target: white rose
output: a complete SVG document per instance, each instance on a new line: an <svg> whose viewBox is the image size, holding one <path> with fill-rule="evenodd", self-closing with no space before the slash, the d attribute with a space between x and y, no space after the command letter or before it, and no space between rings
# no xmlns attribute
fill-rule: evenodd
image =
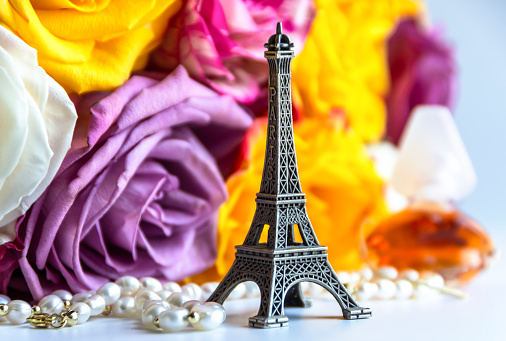
<svg viewBox="0 0 506 341"><path fill-rule="evenodd" d="M15 238L15 223L44 191L54 177L61 164L64 157L70 146L77 115L74 106L63 88L59 85L38 66L37 52L8 30L0 25L0 245Z"/></svg>

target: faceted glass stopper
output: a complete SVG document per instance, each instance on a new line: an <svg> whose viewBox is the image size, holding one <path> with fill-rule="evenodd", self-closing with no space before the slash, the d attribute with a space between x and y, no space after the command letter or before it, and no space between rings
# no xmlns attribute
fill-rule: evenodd
<svg viewBox="0 0 506 341"><path fill-rule="evenodd" d="M392 175L391 184L394 189L408 198L423 198L441 202L450 201L458 201L464 198L474 189L476 182L475 172L450 111L445 106L429 105L420 105L415 108L404 132L401 139L399 155Z"/></svg>
<svg viewBox="0 0 506 341"><path fill-rule="evenodd" d="M388 218L380 223L367 238L368 258L378 265L391 265L400 270L408 268L419 270L428 270L440 273L450 284L464 284L489 265L495 253L492 241L480 224L458 210L430 207L421 207L411 206L406 209Z"/></svg>

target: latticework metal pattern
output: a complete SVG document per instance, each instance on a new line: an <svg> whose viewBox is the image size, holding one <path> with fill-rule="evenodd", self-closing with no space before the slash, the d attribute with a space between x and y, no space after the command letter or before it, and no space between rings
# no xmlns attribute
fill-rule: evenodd
<svg viewBox="0 0 506 341"><path fill-rule="evenodd" d="M360 307L357 303L349 294L340 282L327 259L326 247L319 247L288 249L278 252L271 252L254 247L238 246L235 260L230 270L213 294L209 297L208 301L223 303L228 296L237 285L246 281L253 281L258 285L261 295L260 307L257 315L250 319L250 325L256 327L267 327L287 325L288 319L284 314L284 304L293 286L305 281L317 283L330 292L335 298L341 307L345 319L354 319L368 317L372 314L369 309ZM279 320L286 321L279 324Z"/></svg>
<svg viewBox="0 0 506 341"><path fill-rule="evenodd" d="M319 246L319 244L306 212L305 204L305 200L292 200L292 202L286 200L280 203L276 202L271 202L257 199L257 208L249 231L243 244L252 246L258 244L265 225L269 225L267 247L271 249L280 249L295 245L299 245L294 241L294 225L298 226L302 240L302 244L308 246Z"/></svg>
<svg viewBox="0 0 506 341"><path fill-rule="evenodd" d="M269 105L266 150L263 174L260 189L260 193L275 195L291 194L302 193L298 175L295 149L293 141L293 133L291 87L291 79L290 66L293 55L293 51L285 51L273 53L265 52L268 60L270 74L269 81Z"/></svg>
<svg viewBox="0 0 506 341"><path fill-rule="evenodd" d="M288 319L284 314L285 301L298 306L305 305L299 289L300 282L307 281L317 283L329 291L341 306L344 318L352 319L372 316L369 309L359 307L340 282L328 261L327 248L320 246L307 215L305 204L306 200L300 186L293 135L293 128L290 83L291 79L290 64L294 54L292 50L293 45L287 37L281 33L281 27L279 23L277 33L269 39L268 49L265 53L269 66L269 103L267 136L264 169L260 189L256 199L257 206L250 229L242 246L237 246L236 258L230 270L208 301L223 303L235 286L244 281L253 281L260 287L261 303L257 316L250 318L250 327L276 327L288 325ZM267 243L260 243L262 232L268 226ZM295 242L295 225L299 230L302 242Z"/></svg>

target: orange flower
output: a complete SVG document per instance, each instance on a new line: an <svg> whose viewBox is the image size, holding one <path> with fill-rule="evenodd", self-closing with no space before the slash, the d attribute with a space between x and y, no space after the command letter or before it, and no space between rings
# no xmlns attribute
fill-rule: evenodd
<svg viewBox="0 0 506 341"><path fill-rule="evenodd" d="M361 141L351 130L344 129L342 119L332 117L326 119L318 118L306 119L294 126L294 134L301 185L306 194L308 215L321 245L329 247L329 259L335 269L355 269L363 264L359 254L359 233L360 227L365 218L373 216L379 218L386 214L382 194L383 183L377 175ZM256 208L255 195L259 190L263 167L266 133L266 119L258 119L248 133L245 143L247 147L245 158L240 170L230 177L227 183L230 198L220 211L218 234L218 259L215 266L192 280L200 282L219 279L225 275L235 258L235 245L242 244L247 233Z"/></svg>

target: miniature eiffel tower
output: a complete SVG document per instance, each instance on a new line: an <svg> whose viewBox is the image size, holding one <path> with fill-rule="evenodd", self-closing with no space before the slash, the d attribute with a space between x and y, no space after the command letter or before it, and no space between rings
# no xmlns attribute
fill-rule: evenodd
<svg viewBox="0 0 506 341"><path fill-rule="evenodd" d="M237 284L246 281L253 281L258 285L261 293L261 304L257 315L249 319L249 326L262 328L288 326L288 318L284 314L284 305L302 307L307 305L300 288L300 282L307 281L317 283L329 291L340 304L345 320L371 317L371 310L359 306L342 285L328 261L327 247L320 246L307 215L305 205L306 200L299 181L293 135L291 96L291 78L290 63L294 56L293 45L288 37L282 33L281 23L278 23L276 34L270 37L268 43L264 45L268 50L264 53L269 65L269 104L266 151L261 187L256 199L257 207L250 229L243 244L236 247L236 258L228 273L208 300L222 304ZM268 225L267 243L259 243L263 228ZM294 228L296 224L303 242L295 242Z"/></svg>

